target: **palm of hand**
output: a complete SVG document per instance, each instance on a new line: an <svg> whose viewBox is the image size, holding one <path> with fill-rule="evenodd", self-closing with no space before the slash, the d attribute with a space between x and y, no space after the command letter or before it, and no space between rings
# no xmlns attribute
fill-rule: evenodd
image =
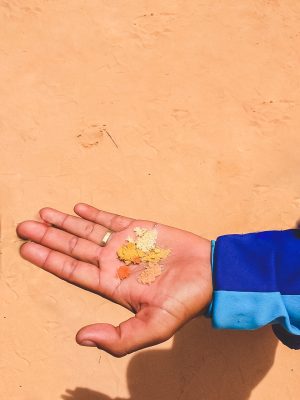
<svg viewBox="0 0 300 400"><path fill-rule="evenodd" d="M16 228L19 236L27 238L36 243L27 243L21 247L21 254L24 258L66 280L95 292L133 311L135 316L115 327L108 324L95 324L81 329L77 335L77 342L84 345L97 346L116 356L122 356L138 349L162 342L170 337L186 322L205 309L210 301L212 289L210 266L210 242L194 234L164 225L157 225L158 235L158 246L171 249L170 255L163 261L164 271L151 285L143 285L136 280L141 268L137 265L128 278L120 281L116 273L118 267L122 264L116 255L116 251L123 245L128 236L134 237L134 227L140 226L150 229L154 226L154 222L131 219L100 211L90 206L80 204L75 207L75 211L81 218L70 216L55 210L46 208L41 210L41 217L49 223L53 224L56 228L32 221L25 221ZM98 245L107 229L111 229L113 233L105 248Z"/></svg>

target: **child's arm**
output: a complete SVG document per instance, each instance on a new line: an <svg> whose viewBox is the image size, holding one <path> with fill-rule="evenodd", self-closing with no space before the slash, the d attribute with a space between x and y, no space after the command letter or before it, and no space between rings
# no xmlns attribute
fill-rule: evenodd
<svg viewBox="0 0 300 400"><path fill-rule="evenodd" d="M300 229L291 229L283 231L269 231L245 234L235 234L219 236L212 244L213 283L214 287L213 298L208 314L212 319L213 326L217 328L238 329L255 329L269 324L273 324L273 330L278 338L286 345L294 349L300 349Z"/></svg>

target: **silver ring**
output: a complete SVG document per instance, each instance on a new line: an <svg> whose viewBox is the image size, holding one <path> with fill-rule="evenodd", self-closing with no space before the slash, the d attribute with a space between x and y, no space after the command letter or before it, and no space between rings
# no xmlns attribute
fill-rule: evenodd
<svg viewBox="0 0 300 400"><path fill-rule="evenodd" d="M101 248L102 247L106 246L107 243L110 238L110 237L112 234L112 232L111 231L107 231L103 237L100 243Z"/></svg>

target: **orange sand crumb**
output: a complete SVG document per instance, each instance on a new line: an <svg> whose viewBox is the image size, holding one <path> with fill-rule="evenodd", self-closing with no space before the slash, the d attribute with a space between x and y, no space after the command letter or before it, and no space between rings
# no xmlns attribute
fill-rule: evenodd
<svg viewBox="0 0 300 400"><path fill-rule="evenodd" d="M127 279L130 274L130 269L127 265L123 265L119 267L117 271L117 274L120 280Z"/></svg>

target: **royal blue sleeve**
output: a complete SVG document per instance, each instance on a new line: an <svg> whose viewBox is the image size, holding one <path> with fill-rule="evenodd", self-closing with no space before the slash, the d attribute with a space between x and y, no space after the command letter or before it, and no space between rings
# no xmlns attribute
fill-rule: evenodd
<svg viewBox="0 0 300 400"><path fill-rule="evenodd" d="M300 229L291 229L282 231L268 231L243 234L232 234L220 236L212 243L213 290L213 298L207 316L212 317L212 323L215 328L236 329L255 329L271 324L275 335L287 346L294 349L300 349Z"/></svg>

